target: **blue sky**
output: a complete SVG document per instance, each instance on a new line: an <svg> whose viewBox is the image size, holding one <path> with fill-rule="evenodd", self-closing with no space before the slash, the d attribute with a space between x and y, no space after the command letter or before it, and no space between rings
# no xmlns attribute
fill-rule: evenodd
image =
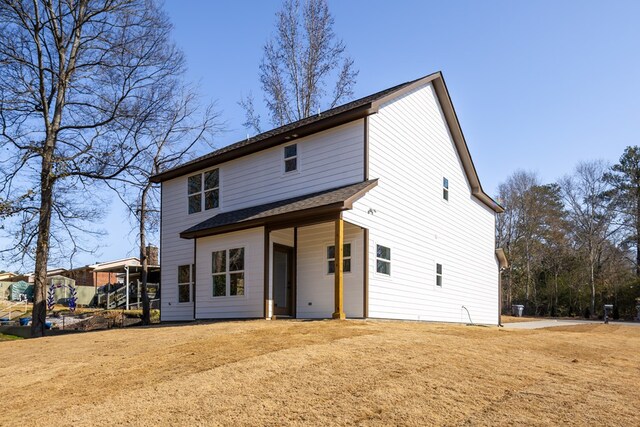
<svg viewBox="0 0 640 427"><path fill-rule="evenodd" d="M517 169L535 170L543 181L550 182L569 172L578 161L596 159L616 162L626 145L640 144L640 1L436 1L328 0L335 22L334 30L344 41L360 72L354 94L359 97L438 70L443 72L483 186L493 196L498 185ZM250 1L166 0L165 7L175 26L175 42L186 52L189 80L198 82L204 98L216 100L229 129L215 143L221 147L247 136L241 125L244 117L236 102L250 91L260 99L258 68L264 43L273 31L275 13L280 7L280 1ZM81 257L79 264L128 256L126 241L134 247L135 238L122 222L123 210L114 206L105 224L110 231L100 255Z"/></svg>

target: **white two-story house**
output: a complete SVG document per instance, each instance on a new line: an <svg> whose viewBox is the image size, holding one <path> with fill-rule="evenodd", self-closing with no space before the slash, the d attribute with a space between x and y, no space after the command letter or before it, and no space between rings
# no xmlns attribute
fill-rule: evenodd
<svg viewBox="0 0 640 427"><path fill-rule="evenodd" d="M496 324L499 320L499 262L496 257L494 234L496 214L503 210L483 191L441 73L437 73L394 87L226 147L154 176L151 180L162 183L161 246L161 321L184 321L197 319L294 317L299 318L377 318L461 322Z"/></svg>

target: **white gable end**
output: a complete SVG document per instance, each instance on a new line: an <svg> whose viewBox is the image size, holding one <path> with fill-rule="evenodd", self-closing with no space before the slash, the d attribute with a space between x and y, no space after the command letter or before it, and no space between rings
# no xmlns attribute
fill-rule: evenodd
<svg viewBox="0 0 640 427"><path fill-rule="evenodd" d="M369 317L461 322L467 322L469 314L473 322L496 324L498 317L498 270L494 255L495 213L474 196L432 84L428 83L382 105L377 114L369 116L369 178L379 178L378 186L356 203L353 211L345 212L345 220L370 228L369 303ZM376 245L391 248L391 275L376 272ZM436 286L436 264L442 264L442 286ZM449 200L443 199L443 177L448 180Z"/></svg>

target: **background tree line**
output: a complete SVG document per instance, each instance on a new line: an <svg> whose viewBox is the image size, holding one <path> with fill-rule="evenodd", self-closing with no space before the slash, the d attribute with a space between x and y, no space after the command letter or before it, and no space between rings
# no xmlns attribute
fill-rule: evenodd
<svg viewBox="0 0 640 427"><path fill-rule="evenodd" d="M498 199L505 209L505 213L497 217L496 244L504 249L511 265L503 274L503 311L508 312L513 304L524 304L526 314L534 315L595 317L603 315L603 304L614 304L614 317L630 318L635 316L640 297L640 148L636 146L626 148L618 163L612 166L600 161L580 162L572 173L551 184L542 184L534 172L516 171L498 189Z"/></svg>

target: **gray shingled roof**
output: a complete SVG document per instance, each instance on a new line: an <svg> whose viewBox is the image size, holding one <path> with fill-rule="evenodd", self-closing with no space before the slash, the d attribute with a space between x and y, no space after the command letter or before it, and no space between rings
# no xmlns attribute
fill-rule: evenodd
<svg viewBox="0 0 640 427"><path fill-rule="evenodd" d="M364 194L371 188L377 185L377 180L369 180L350 185L309 194L288 199L233 211L220 213L180 233L181 237L186 238L198 237L204 234L215 234L215 231L233 225L240 229L244 226L259 226L278 216L307 210L311 212L315 209L335 206L336 210L349 209L351 203Z"/></svg>

